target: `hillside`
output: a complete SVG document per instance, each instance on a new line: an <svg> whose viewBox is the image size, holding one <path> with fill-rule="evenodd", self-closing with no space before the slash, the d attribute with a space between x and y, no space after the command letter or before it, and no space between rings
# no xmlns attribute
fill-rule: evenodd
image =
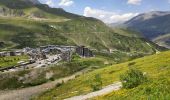
<svg viewBox="0 0 170 100"><path fill-rule="evenodd" d="M134 68L140 70L145 73L149 79L149 81L132 89L122 89L116 92L106 95L99 97L93 99L98 100L122 100L126 99L130 100L134 100L139 99L137 100L145 99L143 100L149 99L154 100L159 98L159 100L165 100L169 98L170 96L169 86L170 80L169 81L170 71L170 51L166 51L168 52L165 52L150 56L148 56L128 62L111 66L96 70L92 72L88 73L76 78L75 80L72 80L67 83L66 83L61 86L57 87L42 94L38 97L34 98L36 100L52 100L50 99L63 100L61 99L72 97L72 96L85 94L90 92L93 90L91 86L94 82L94 78L96 74L101 76L102 83L104 87L105 86L112 84L117 81L119 81L119 78L121 74L126 72L129 68Z"/></svg>
<svg viewBox="0 0 170 100"><path fill-rule="evenodd" d="M96 49L100 50L103 49L108 50L108 49L125 51L130 52L135 52L151 53L155 52L155 46L157 45L148 45L148 43L146 40L139 38L131 37L120 35L122 33L116 33L111 29L110 29L106 26L102 22L89 19L82 18L70 20L66 22L58 22L42 21L40 22L27 19L15 18L16 19L12 18L5 19L7 18L1 18L0 21L1 41L5 43L7 47L14 48L22 48L26 46L33 47L50 44L71 45L83 45Z"/></svg>
<svg viewBox="0 0 170 100"><path fill-rule="evenodd" d="M122 27L112 27L115 33L119 33L121 35L131 37L139 38L143 38L143 35L142 37L141 33L138 32L131 29L126 28Z"/></svg>
<svg viewBox="0 0 170 100"><path fill-rule="evenodd" d="M166 35L162 35L158 37L153 39L153 43L154 42L161 46L165 47L170 48L170 34L164 34Z"/></svg>
<svg viewBox="0 0 170 100"><path fill-rule="evenodd" d="M74 18L81 17L81 16L70 13L69 13L65 11L61 8L51 8L47 5L38 3L38 1L31 2L31 0L7 0L3 1L5 0L0 0L0 16L5 17L19 17L33 19L45 20L50 19L70 19Z"/></svg>
<svg viewBox="0 0 170 100"><path fill-rule="evenodd" d="M0 14L0 42L4 44L0 48L3 50L11 49L14 48L33 47L50 44L59 45L84 45L90 48L102 51L114 51L133 52L137 52L143 54L151 54L163 49L154 44L143 39L142 38L123 35L132 31L125 30L121 29L123 31L115 31L107 26L99 20L93 18L89 18L69 13L60 8L50 8L49 6L42 4L36 4L29 1L17 0L0 0L0 9L1 7Z"/></svg>

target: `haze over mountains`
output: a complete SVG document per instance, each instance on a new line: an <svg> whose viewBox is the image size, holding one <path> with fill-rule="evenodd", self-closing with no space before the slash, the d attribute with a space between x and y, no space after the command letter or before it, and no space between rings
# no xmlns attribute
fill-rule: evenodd
<svg viewBox="0 0 170 100"><path fill-rule="evenodd" d="M144 13L139 15L124 23L125 25L126 26L131 29L141 32L144 37L148 39L152 40L156 43L162 46L169 47L170 47L169 44L170 46L169 42L170 38L168 34L170 33L170 12L168 11L154 11L152 12Z"/></svg>

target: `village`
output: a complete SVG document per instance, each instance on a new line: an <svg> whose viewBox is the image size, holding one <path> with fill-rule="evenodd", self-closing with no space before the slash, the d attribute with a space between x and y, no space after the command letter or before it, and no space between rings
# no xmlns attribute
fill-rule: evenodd
<svg viewBox="0 0 170 100"><path fill-rule="evenodd" d="M93 57L94 55L90 49L84 46L72 46L54 45L48 45L46 46L41 46L37 48L33 48L27 47L22 49L0 52L0 58L7 57L20 56L24 55L28 56L29 59L26 61L22 60L18 61L16 65L12 66L3 67L3 66L0 67L0 71L3 72L8 72L22 70L33 68L47 67L51 65L54 65L61 61L63 61L70 62L73 54L77 54L81 57Z"/></svg>

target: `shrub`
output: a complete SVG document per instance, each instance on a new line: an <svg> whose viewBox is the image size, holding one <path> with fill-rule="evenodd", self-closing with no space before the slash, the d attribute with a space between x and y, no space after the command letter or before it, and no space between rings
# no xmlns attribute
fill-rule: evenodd
<svg viewBox="0 0 170 100"><path fill-rule="evenodd" d="M61 83L57 83L56 86L56 88L59 87L64 84L62 81Z"/></svg>
<svg viewBox="0 0 170 100"><path fill-rule="evenodd" d="M12 77L10 78L5 78L2 80L1 78L0 83L0 90L9 89L14 89L19 87L23 84L22 83L18 81L17 77Z"/></svg>
<svg viewBox="0 0 170 100"><path fill-rule="evenodd" d="M95 79L94 79L92 84L91 85L91 86L94 92L95 91L100 90L102 87L102 82L101 77L98 73L96 76L95 74Z"/></svg>
<svg viewBox="0 0 170 100"><path fill-rule="evenodd" d="M137 63L135 62L131 62L127 65L130 66L135 65Z"/></svg>
<svg viewBox="0 0 170 100"><path fill-rule="evenodd" d="M53 77L52 77L48 80L53 81L56 79Z"/></svg>
<svg viewBox="0 0 170 100"><path fill-rule="evenodd" d="M75 78L81 77L80 76L80 75L76 75Z"/></svg>
<svg viewBox="0 0 170 100"><path fill-rule="evenodd" d="M146 82L147 78L141 71L135 69L132 69L128 70L124 75L123 73L120 77L120 79L123 85L124 86L122 87L127 89L136 87L141 84L145 82Z"/></svg>
<svg viewBox="0 0 170 100"><path fill-rule="evenodd" d="M74 53L72 56L72 61L75 61L81 58L78 54Z"/></svg>

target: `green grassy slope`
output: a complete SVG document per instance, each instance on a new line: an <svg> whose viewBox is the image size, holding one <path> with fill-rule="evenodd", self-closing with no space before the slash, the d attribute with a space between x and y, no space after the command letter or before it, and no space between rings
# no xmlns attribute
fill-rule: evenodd
<svg viewBox="0 0 170 100"><path fill-rule="evenodd" d="M119 33L122 35L130 37L141 37L142 39L142 37L141 33L137 32L136 31L125 28L117 27L115 27L113 28L114 32Z"/></svg>
<svg viewBox="0 0 170 100"><path fill-rule="evenodd" d="M96 70L92 72L83 75L79 77L74 80L70 81L59 87L46 92L40 95L39 97L35 98L35 100L52 100L50 99L57 100L61 100L72 96L84 94L92 91L91 85L93 82L94 77L98 74L100 75L102 80L103 86L108 86L106 85L112 84L117 81L119 81L119 76L127 71L129 67L133 67L146 73L150 81L135 88L125 90L123 89L117 92L114 92L108 95L96 98L96 100L101 100L99 99L106 100L122 100L126 99L131 100L139 100L143 99L145 100L150 98L152 100L158 99L159 100L165 100L169 98L170 97L170 93L169 89L170 89L169 85L170 81L169 79L170 73L170 51L166 52L165 52L150 56L148 56L128 62L111 66Z"/></svg>
<svg viewBox="0 0 170 100"><path fill-rule="evenodd" d="M170 97L170 78L169 80L170 74L170 63L169 65L170 59L170 52L165 52L158 55L151 56L144 59L136 60L135 62L137 63L133 66L135 67L143 71L143 72L147 72L147 76L149 79L149 81L135 88L131 89L122 89L116 92L114 92L110 93L110 94L95 98L95 100L125 100L123 99L132 100L168 100Z"/></svg>
<svg viewBox="0 0 170 100"><path fill-rule="evenodd" d="M18 64L19 61L28 61L28 56L14 56L10 57L5 57L1 58L0 56L0 68L10 67Z"/></svg>
<svg viewBox="0 0 170 100"><path fill-rule="evenodd" d="M1 16L16 17L33 18L40 18L51 19L49 18L58 19L56 18L61 19L72 19L80 17L83 17L75 14L69 13L65 11L61 8L51 8L47 5L43 4L34 4L31 2L27 0L0 0L0 9L1 13L0 14Z"/></svg>
<svg viewBox="0 0 170 100"><path fill-rule="evenodd" d="M114 32L113 30L109 28L103 23L97 20L88 18L81 18L73 19L69 21L59 22L37 21L28 19L18 18L0 18L0 40L4 42L8 46L6 47L17 48L21 48L27 46L34 47L42 45L50 44L71 45L84 45L88 47L100 50L102 49L109 50L109 49L118 50L129 52L154 53L155 49L156 48L152 45L148 45L146 41L139 38L124 36Z"/></svg>

